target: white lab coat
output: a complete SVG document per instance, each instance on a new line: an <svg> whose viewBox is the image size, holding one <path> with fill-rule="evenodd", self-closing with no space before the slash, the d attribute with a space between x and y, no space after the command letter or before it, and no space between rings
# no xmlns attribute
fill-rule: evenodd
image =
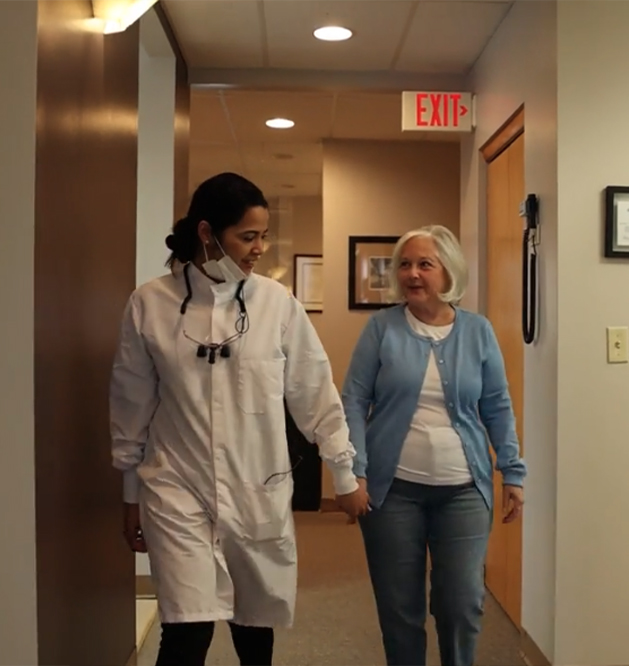
<svg viewBox="0 0 629 666"><path fill-rule="evenodd" d="M295 422L309 440L317 443L323 460L331 467L338 494L350 493L358 486L351 470L355 452L350 442L344 415L325 352L303 307L280 283L252 274L245 283L244 294L249 320L249 332L230 346L231 358L217 357L214 366L197 356L197 347L182 331L198 341L220 342L234 333L238 307L234 298L237 282L215 284L191 264L189 272L193 294L184 316L179 311L187 290L180 270L139 287L132 295L125 310L120 341L112 373L110 400L113 465L124 472L124 500L140 503L142 521L162 622L230 620L248 626L291 626L294 613L297 572L295 536L291 505L293 485L285 428L284 396Z"/></svg>

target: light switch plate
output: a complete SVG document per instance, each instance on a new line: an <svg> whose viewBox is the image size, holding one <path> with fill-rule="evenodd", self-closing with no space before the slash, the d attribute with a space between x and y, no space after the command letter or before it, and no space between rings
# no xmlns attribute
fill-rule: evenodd
<svg viewBox="0 0 629 666"><path fill-rule="evenodd" d="M625 363L629 362L628 351L628 327L607 327L607 353L608 363Z"/></svg>

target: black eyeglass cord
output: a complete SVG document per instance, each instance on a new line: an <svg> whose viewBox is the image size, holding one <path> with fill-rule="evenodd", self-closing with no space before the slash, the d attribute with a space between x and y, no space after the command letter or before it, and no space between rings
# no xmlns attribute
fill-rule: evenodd
<svg viewBox="0 0 629 666"><path fill-rule="evenodd" d="M238 303L239 311L235 326L236 333L219 343L198 344L197 353L198 358L208 358L208 362L213 365L216 361L217 353L223 358L229 358L231 355L230 344L246 334L249 329L249 319L244 296L244 291L245 281L243 280L238 283L235 295L235 299ZM186 288L187 293L181 305L180 310L181 316L185 315L188 305L192 298L193 293L189 273L191 263L187 263L184 267L183 271Z"/></svg>

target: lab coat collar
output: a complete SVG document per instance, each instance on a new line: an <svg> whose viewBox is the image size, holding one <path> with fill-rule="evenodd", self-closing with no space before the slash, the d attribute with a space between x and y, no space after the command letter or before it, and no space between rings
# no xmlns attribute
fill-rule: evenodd
<svg viewBox="0 0 629 666"><path fill-rule="evenodd" d="M204 273L194 264L190 261L190 266L188 273L192 290L192 297L195 298L203 297L204 295L211 296L215 299L222 296L233 297L234 292L238 285L236 281L216 282ZM177 279L181 281L185 288L185 282L184 269L186 265L176 261L172 267L172 273ZM252 273L245 278L245 287L251 281Z"/></svg>

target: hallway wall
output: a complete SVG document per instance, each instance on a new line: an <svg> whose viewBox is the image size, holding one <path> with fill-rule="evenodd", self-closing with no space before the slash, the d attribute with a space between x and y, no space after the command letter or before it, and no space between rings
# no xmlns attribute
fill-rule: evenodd
<svg viewBox="0 0 629 666"><path fill-rule="evenodd" d="M292 202L291 255L302 254L323 254L323 221L322 198L318 196L310 196L306 197L293 197ZM317 332L321 336L321 326L323 322L323 313L311 312L309 316ZM290 284L294 290L294 277L291 271Z"/></svg>
<svg viewBox="0 0 629 666"><path fill-rule="evenodd" d="M629 525L626 500L629 423L629 365L607 365L605 326L629 326L629 263L625 260L603 258L604 190L607 185L629 185L627 114L629 95L627 87L629 3L610 0L584 1L558 4L558 125L559 251L558 376L557 529L556 628L555 663L574 666L600 666L629 663L629 641L627 635Z"/></svg>
<svg viewBox="0 0 629 666"><path fill-rule="evenodd" d="M138 286L151 279L165 274L168 270L165 265L169 252L165 244L165 238L170 232L174 222L185 215L188 205L188 178L190 95L187 67L162 11L158 5L140 18L138 129L138 159L136 282ZM150 576L150 565L147 553L136 553L136 576ZM138 579L139 589L145 589L148 583L147 579Z"/></svg>
<svg viewBox="0 0 629 666"><path fill-rule="evenodd" d="M34 204L37 41L37 2L0 2L0 246L4 250L0 265L0 300L3 310L0 325L0 665L31 666L37 662L34 441L33 402L34 398L33 315L33 249L35 229Z"/></svg>
<svg viewBox="0 0 629 666"><path fill-rule="evenodd" d="M322 198L318 196L293 197L293 212L292 249L294 254L321 254L323 245L323 223Z"/></svg>
<svg viewBox="0 0 629 666"><path fill-rule="evenodd" d="M188 68L182 53L179 49L172 33L167 33L170 42L175 52L176 61L175 70L175 145L174 158L175 162L174 171L174 221L186 215L189 203L189 161L190 139L190 99L191 93L188 81ZM161 15L162 26L166 16Z"/></svg>
<svg viewBox="0 0 629 666"><path fill-rule="evenodd" d="M471 269L471 284L464 306L484 312L485 280L485 164L479 152L481 147L523 103L525 107L525 193L535 192L541 199L542 243L539 252L541 294L540 299L539 338L535 345L525 347L524 370L524 449L529 471L526 487L526 507L523 520L523 592L522 625L547 657L554 652L555 572L555 537L557 429L557 249L558 239L557 194L557 32L556 3L545 0L516 3L472 71L466 88L477 92L477 129L462 142L461 177L461 237Z"/></svg>
<svg viewBox="0 0 629 666"><path fill-rule="evenodd" d="M165 244L165 238L170 232L174 219L174 209L175 125L174 121L175 107L175 78L176 60L174 54L155 56L147 47L148 38L145 34L151 29L160 29L159 21L155 15L145 15L140 21L138 132L138 165L136 282L138 286L167 272L165 265L169 252ZM164 35L162 48L168 49L168 43Z"/></svg>
<svg viewBox="0 0 629 666"><path fill-rule="evenodd" d="M623 496L629 457L626 441L629 422L625 399L629 391L629 366L606 364L605 326L629 326L629 310L624 289L627 261L603 258L604 190L607 185L627 185L629 138L626 133L626 54L624 34L629 17L629 4L612 0L516 3L474 69L468 85L478 93L478 132L463 145L462 196L462 235L470 258L477 263L477 294L469 303L483 309L484 183L478 148L520 104L525 103L526 192L536 192L541 199L540 294L540 335L536 344L525 348L525 382L524 449L530 471L524 515L523 580L523 628L555 666L600 666L629 663L625 616L629 590L626 566L629 532Z"/></svg>
<svg viewBox="0 0 629 666"><path fill-rule="evenodd" d="M85 21L92 16L90 1L39 2L38 37L38 99L35 248L35 402L39 663L90 666L125 664L135 646L134 558L121 537L122 499L121 475L111 467L108 413L108 384L122 309L135 283L139 27L137 23L123 33L105 36L87 29Z"/></svg>
<svg viewBox="0 0 629 666"><path fill-rule="evenodd" d="M324 142L323 179L323 206L324 310L318 328L332 364L335 382L340 389L356 341L371 312L348 310L348 239L350 235L401 235L407 231L431 223L443 224L459 234L459 143L415 142L331 141Z"/></svg>
<svg viewBox="0 0 629 666"><path fill-rule="evenodd" d="M348 311L348 252L350 235L401 235L407 231L431 223L443 224L458 235L459 229L460 156L459 143L412 142L327 141L324 145L323 180L323 223L324 297L323 313L317 320L316 326L331 361L335 382L340 390L356 342L371 313L367 311ZM324 466L323 497L333 497L333 489L329 472Z"/></svg>

